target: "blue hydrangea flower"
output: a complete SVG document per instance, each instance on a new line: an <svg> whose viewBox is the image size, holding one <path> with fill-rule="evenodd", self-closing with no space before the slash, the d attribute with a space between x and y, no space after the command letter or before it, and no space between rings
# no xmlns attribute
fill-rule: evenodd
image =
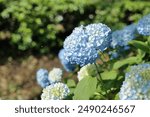
<svg viewBox="0 0 150 117"><path fill-rule="evenodd" d="M120 46L121 47L127 46L129 41L133 40L135 38L136 34L136 25L134 24L132 24L128 26L121 30L114 31L112 34L112 39L111 46L112 48L116 48Z"/></svg>
<svg viewBox="0 0 150 117"><path fill-rule="evenodd" d="M52 83L60 82L62 78L63 72L60 68L53 68L49 73L48 80Z"/></svg>
<svg viewBox="0 0 150 117"><path fill-rule="evenodd" d="M52 84L43 89L43 94L42 92L41 99L44 100L61 100L67 97L67 96L70 91L67 85L66 85L62 83L54 83L56 84Z"/></svg>
<svg viewBox="0 0 150 117"><path fill-rule="evenodd" d="M102 52L110 46L111 39L110 38L111 29L109 28L104 24L98 23L100 24L91 24L86 26L85 29L86 32L88 36L88 42L92 44L93 44L94 47Z"/></svg>
<svg viewBox="0 0 150 117"><path fill-rule="evenodd" d="M64 68L67 72L71 72L75 70L75 65L71 64L68 60L65 59L64 53L64 49L61 49L59 52L58 56L60 60L60 61Z"/></svg>
<svg viewBox="0 0 150 117"><path fill-rule="evenodd" d="M137 29L140 35L141 34L146 36L150 35L150 14L146 15L148 16L145 16L138 22Z"/></svg>
<svg viewBox="0 0 150 117"><path fill-rule="evenodd" d="M64 53L65 59L71 63L72 64L77 64L81 66L83 66L89 63L94 63L98 56L98 51L104 51L108 46L109 48L110 36L111 30L105 25L100 23L98 24L91 24L87 26L82 26L78 27L73 30L72 34L67 37L64 42Z"/></svg>
<svg viewBox="0 0 150 117"><path fill-rule="evenodd" d="M67 59L68 60L73 64L77 64L81 66L83 66L89 63L94 63L97 58L98 58L98 54L97 50L96 50L93 48L87 46L86 48L78 48L78 50L70 55L69 55L68 51L65 52L65 56Z"/></svg>
<svg viewBox="0 0 150 117"><path fill-rule="evenodd" d="M131 67L131 70L127 73L126 73L125 77L125 81L124 81L120 91L119 94L120 99L125 100L149 100L150 98L150 64L146 64L146 63L144 64L136 65Z"/></svg>
<svg viewBox="0 0 150 117"><path fill-rule="evenodd" d="M38 70L36 74L36 79L39 85L44 88L50 84L50 83L48 79L48 71L46 69L42 69L42 68Z"/></svg>

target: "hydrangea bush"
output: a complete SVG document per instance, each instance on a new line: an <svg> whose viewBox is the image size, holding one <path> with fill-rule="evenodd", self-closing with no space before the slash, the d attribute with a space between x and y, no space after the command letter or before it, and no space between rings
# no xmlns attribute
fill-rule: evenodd
<svg viewBox="0 0 150 117"><path fill-rule="evenodd" d="M41 100L60 100L64 99L85 100L97 100L108 99L112 100L116 99L127 100L150 100L150 14L143 17L136 23L131 24L127 26L120 30L112 31L106 24L100 23L90 24L86 26L81 25L81 26L75 28L69 36L65 39L63 47L59 52L58 56L63 66L65 71L70 72L71 77L63 78L62 80L63 72L60 68L54 68L48 75L48 71L44 69L39 69L36 76L38 84L44 89L41 95ZM72 75L76 75L77 79L72 79Z"/></svg>

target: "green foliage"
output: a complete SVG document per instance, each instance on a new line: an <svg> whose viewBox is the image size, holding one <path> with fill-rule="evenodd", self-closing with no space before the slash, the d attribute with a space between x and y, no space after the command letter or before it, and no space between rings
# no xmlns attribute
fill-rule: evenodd
<svg viewBox="0 0 150 117"><path fill-rule="evenodd" d="M103 80L113 80L117 78L118 72L117 70L113 70L109 71L104 71L101 75Z"/></svg>
<svg viewBox="0 0 150 117"><path fill-rule="evenodd" d="M150 5L148 1L144 0L114 0L75 0L0 0L0 21L1 19L0 28L0 34L3 34L2 36L0 35L0 40L4 38L9 38L9 43L16 47L20 50L25 50L34 49L42 53L47 53L53 49L51 48L55 48L59 49L60 46L62 46L63 41L68 34L70 34L71 30L75 27L82 24L87 24L97 22L101 22L106 24L112 28L112 29L116 29L121 28L125 25L129 24L133 22L137 22L142 16L149 13L150 9Z"/></svg>
<svg viewBox="0 0 150 117"><path fill-rule="evenodd" d="M87 100L93 95L96 90L97 83L97 79L94 77L87 77L85 78L84 78L78 83L76 88L74 92L74 99L77 100Z"/></svg>
<svg viewBox="0 0 150 117"><path fill-rule="evenodd" d="M5 10L4 8L1 12L1 17L6 20L11 20L10 25L12 26L5 29L11 31L11 42L12 44L16 44L20 50L24 50L28 49L33 48L41 50L41 52L46 52L53 47L59 46L62 44L62 40L60 40L64 37L57 37L57 35L61 33L66 32L66 29L63 24L67 19L68 15L65 20L65 15L75 12L83 13L84 7L86 4L85 0L80 2L81 1L59 0L54 0L56 1L50 0L21 0L6 0L2 2L5 6ZM87 3L91 4L90 2Z"/></svg>
<svg viewBox="0 0 150 117"><path fill-rule="evenodd" d="M74 80L70 79L68 80L67 81L67 86L71 88L74 88L76 85Z"/></svg>
<svg viewBox="0 0 150 117"><path fill-rule="evenodd" d="M94 78L90 77L91 72L87 78L83 78L82 80L78 82L77 87L75 87L74 94L74 98L72 99L79 99L77 100L88 99L96 100L113 99L118 100L119 98L119 92L125 77L125 73L130 70L132 64L133 65L142 63L146 63L150 61L149 56L150 58L150 54L149 37L145 37L147 38L133 40L129 42L130 46L130 50L128 54L124 55L124 57L118 57L117 59L105 61L103 57L100 57L100 59L104 62L100 64L97 64L98 67L96 67L97 72ZM149 69L145 71L140 74L144 77L143 78L149 79Z"/></svg>
<svg viewBox="0 0 150 117"><path fill-rule="evenodd" d="M147 43L141 41L133 40L128 43L134 46L138 49L140 49L145 52L150 53L150 48Z"/></svg>
<svg viewBox="0 0 150 117"><path fill-rule="evenodd" d="M121 60L118 60L118 61L114 63L113 68L114 69L118 69L124 66L125 65L129 65L136 64L137 62L137 64L141 62L143 60L137 56L138 57L129 57L125 59Z"/></svg>
<svg viewBox="0 0 150 117"><path fill-rule="evenodd" d="M150 37L148 37L148 45L150 48Z"/></svg>
<svg viewBox="0 0 150 117"><path fill-rule="evenodd" d="M149 13L150 9L150 5L148 1L146 0L114 0L104 0L106 1L100 0L101 4L97 4L96 11L95 21L98 22L103 22L107 24L107 25L111 27L111 29L117 29L121 28L127 24L129 24L133 22L137 22L141 17L143 15L145 15Z"/></svg>

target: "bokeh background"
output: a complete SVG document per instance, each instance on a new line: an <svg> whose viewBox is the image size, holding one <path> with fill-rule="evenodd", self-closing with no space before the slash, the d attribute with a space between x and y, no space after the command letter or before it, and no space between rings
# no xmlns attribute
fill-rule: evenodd
<svg viewBox="0 0 150 117"><path fill-rule="evenodd" d="M150 0L0 0L0 99L40 99L41 87L37 85L35 77L36 71L40 68L45 68L50 70L54 67L62 67L57 57L58 52L62 47L64 39L69 35L76 26L82 25L86 25L92 23L98 23L100 22L106 24L113 30L120 29L127 25L136 22L143 16L150 12Z"/></svg>

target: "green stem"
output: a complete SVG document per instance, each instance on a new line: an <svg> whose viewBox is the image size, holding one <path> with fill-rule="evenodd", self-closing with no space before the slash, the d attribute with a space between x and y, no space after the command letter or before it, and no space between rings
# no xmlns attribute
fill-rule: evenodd
<svg viewBox="0 0 150 117"><path fill-rule="evenodd" d="M100 81L101 85L101 87L105 90L106 96L102 95L106 98L104 99L108 99L108 95L107 91L104 87L103 79L102 78L97 65L96 64L95 62L94 64L95 66L99 77L98 81Z"/></svg>
<svg viewBox="0 0 150 117"><path fill-rule="evenodd" d="M99 77L99 79L98 79L101 83L103 86L103 81L99 71L98 68L98 67L95 62L94 64L96 68L97 73Z"/></svg>

